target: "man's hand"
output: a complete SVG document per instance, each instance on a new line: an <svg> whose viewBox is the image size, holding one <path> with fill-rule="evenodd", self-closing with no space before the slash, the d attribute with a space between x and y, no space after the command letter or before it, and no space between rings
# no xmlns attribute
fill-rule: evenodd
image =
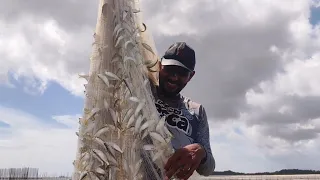
<svg viewBox="0 0 320 180"><path fill-rule="evenodd" d="M175 174L177 178L182 179L188 179L198 167L202 160L205 156L205 151L201 145L197 144L191 144L177 150L168 160L164 168L165 168L166 172L166 180L170 179Z"/></svg>

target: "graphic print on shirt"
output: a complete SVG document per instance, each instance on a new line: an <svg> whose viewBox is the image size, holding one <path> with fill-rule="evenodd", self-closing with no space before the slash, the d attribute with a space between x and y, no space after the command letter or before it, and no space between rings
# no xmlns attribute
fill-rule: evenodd
<svg viewBox="0 0 320 180"><path fill-rule="evenodd" d="M170 127L174 128L185 133L186 135L191 136L192 130L190 123L187 116L188 113L186 113L187 110L184 111L180 109L174 108L173 108L169 106L159 99L158 99L155 104L160 116L161 117L166 116L166 124Z"/></svg>

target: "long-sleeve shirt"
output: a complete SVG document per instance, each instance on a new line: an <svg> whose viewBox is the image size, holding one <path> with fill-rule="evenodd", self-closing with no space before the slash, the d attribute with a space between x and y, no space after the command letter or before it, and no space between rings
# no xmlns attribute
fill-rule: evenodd
<svg viewBox="0 0 320 180"><path fill-rule="evenodd" d="M204 159L196 170L199 174L203 176L207 176L211 175L215 168L215 160L212 154L210 143L209 127L206 112L204 107L200 104L192 101L188 98L181 95L179 99L174 99L166 98L157 94L156 86L151 89L154 97L157 109L161 117L166 115L166 126L171 133L173 134L173 138L171 142L174 149L176 150L190 144L197 143L204 147L206 154Z"/></svg>

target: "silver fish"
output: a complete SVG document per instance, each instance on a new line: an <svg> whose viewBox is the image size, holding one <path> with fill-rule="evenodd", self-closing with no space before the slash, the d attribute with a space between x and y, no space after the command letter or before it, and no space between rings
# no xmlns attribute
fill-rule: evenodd
<svg viewBox="0 0 320 180"><path fill-rule="evenodd" d="M166 144L166 141L165 140L159 133L155 132L150 132L149 135L154 139L164 144Z"/></svg>
<svg viewBox="0 0 320 180"><path fill-rule="evenodd" d="M95 155L106 164L109 165L109 163L108 159L105 154L101 151L97 149L92 149L92 151L94 154Z"/></svg>
<svg viewBox="0 0 320 180"><path fill-rule="evenodd" d="M111 72L106 71L105 74L106 75L111 79L114 80L116 80L120 81L120 78L118 76Z"/></svg>

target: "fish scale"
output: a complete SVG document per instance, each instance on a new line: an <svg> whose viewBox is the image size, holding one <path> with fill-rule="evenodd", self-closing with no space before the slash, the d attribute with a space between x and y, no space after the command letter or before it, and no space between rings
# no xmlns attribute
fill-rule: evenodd
<svg viewBox="0 0 320 180"><path fill-rule="evenodd" d="M89 74L79 76L87 81L85 88L85 100L83 116L79 121L78 144L72 180L103 179L113 180L138 179L162 180L164 173L164 163L173 152L173 149L170 142L171 134L165 127L163 121L158 115L151 91L151 85L158 85L158 70L159 60L152 37L149 35L147 27L142 21L142 16L138 0L100 0L98 8L98 14L91 57Z"/></svg>

